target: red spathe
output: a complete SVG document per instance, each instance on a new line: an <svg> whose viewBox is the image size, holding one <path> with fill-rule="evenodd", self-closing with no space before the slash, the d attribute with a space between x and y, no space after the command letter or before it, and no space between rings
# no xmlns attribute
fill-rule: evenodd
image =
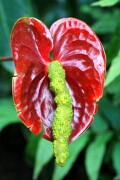
<svg viewBox="0 0 120 180"><path fill-rule="evenodd" d="M66 72L66 83L71 95L73 103L73 109L74 115L72 121L72 132L68 142L70 142L74 140L80 136L90 125L94 119L93 115L97 112L97 106L96 102L102 97L106 64L106 59L104 51L100 41L96 35L88 25L81 21L77 19L73 18L64 18L57 21L53 24L50 30L40 21L34 18L20 18L16 23L12 31L11 36L11 46L14 59L15 67L15 77L13 77L13 91L14 101L16 108L18 112L18 116L31 131L36 134L40 133L42 124L43 124L44 128L44 132L43 137L51 141L52 141L52 131L51 127L56 106L54 102L54 94L50 90L49 85L49 81L47 73L48 66L51 61L49 55L52 51L53 59L60 61L62 65Z"/></svg>

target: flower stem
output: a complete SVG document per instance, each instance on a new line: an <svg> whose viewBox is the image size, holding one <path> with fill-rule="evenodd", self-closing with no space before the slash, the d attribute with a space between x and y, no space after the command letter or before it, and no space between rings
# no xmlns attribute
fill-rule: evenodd
<svg viewBox="0 0 120 180"><path fill-rule="evenodd" d="M5 57L0 57L0 62L3 61L12 61L13 59L13 57L11 56L3 56Z"/></svg>

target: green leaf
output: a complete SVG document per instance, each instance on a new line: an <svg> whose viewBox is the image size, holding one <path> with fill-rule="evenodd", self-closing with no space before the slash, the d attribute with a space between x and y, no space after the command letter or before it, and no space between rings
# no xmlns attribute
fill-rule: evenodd
<svg viewBox="0 0 120 180"><path fill-rule="evenodd" d="M102 0L92 3L93 6L99 6L103 7L112 6L118 3L120 1L118 0Z"/></svg>
<svg viewBox="0 0 120 180"><path fill-rule="evenodd" d="M105 88L107 86L112 82L119 76L120 76L120 50L118 54L115 58L114 58L111 65L107 75L105 83Z"/></svg>
<svg viewBox="0 0 120 180"><path fill-rule="evenodd" d="M92 25L92 29L98 34L104 34L102 35L106 34L107 35L112 33L113 35L117 27L117 25L119 21L120 13L119 9L114 9L116 10L106 11L108 12L102 11L99 13L100 15L99 19L95 22L96 23Z"/></svg>
<svg viewBox="0 0 120 180"><path fill-rule="evenodd" d="M119 134L120 134L120 110L119 106L118 106L111 101L113 100L110 100L106 97L104 96L99 103L99 111L101 111L101 112L107 120L111 127Z"/></svg>
<svg viewBox="0 0 120 180"><path fill-rule="evenodd" d="M92 131L96 133L96 134L100 134L107 131L109 127L108 126L107 122L105 120L101 115L102 114L98 113L95 115L95 117L94 121L91 126Z"/></svg>
<svg viewBox="0 0 120 180"><path fill-rule="evenodd" d="M107 56L107 64L109 64L110 65L113 59L118 56L118 54L120 50L120 22L119 18L116 17L118 21L116 29L110 41L107 46L106 52Z"/></svg>
<svg viewBox="0 0 120 180"><path fill-rule="evenodd" d="M89 177L89 180L97 180L99 175L99 173L102 163L103 159L106 149L106 145L111 138L112 136L112 132L109 131L109 132L103 134L96 137L94 141L89 145L86 152L85 163L86 170Z"/></svg>
<svg viewBox="0 0 120 180"><path fill-rule="evenodd" d="M93 20L94 18L94 24L91 25L92 29L96 32L94 33L105 35L107 35L103 38L102 39L103 41L107 38L109 38L109 39L107 39L107 44L110 39L111 32L114 35L115 32L119 21L120 19L119 20L120 15L120 11L119 8L115 8L114 10L114 8L109 11L105 11L104 9L96 7L92 7L87 5L81 5L80 8L80 13L84 14L83 15L83 16L87 16L87 19L84 20L87 20L89 22L88 20L91 16ZM109 37L108 36L109 34Z"/></svg>
<svg viewBox="0 0 120 180"><path fill-rule="evenodd" d="M70 170L72 167L77 158L80 153L85 147L89 140L90 136L90 132L88 129L86 132L75 141L70 144L69 146L70 156L67 163L64 167L60 167L55 164L55 167L53 175L53 180L60 180L64 178Z"/></svg>
<svg viewBox="0 0 120 180"><path fill-rule="evenodd" d="M12 98L3 98L5 99L1 99L0 102L0 131L7 126L13 123L17 123L20 122L18 123L22 122L17 118L17 114L15 108L13 104Z"/></svg>
<svg viewBox="0 0 120 180"><path fill-rule="evenodd" d="M9 56L11 55L10 42L10 34L13 26L16 21L21 17L26 16L30 16L32 12L31 2L30 0L26 2L26 0L9 0L11 1L5 0L0 0L0 56ZM4 62L2 63L1 63L6 69L12 73L13 73L14 69L13 62Z"/></svg>
<svg viewBox="0 0 120 180"><path fill-rule="evenodd" d="M31 165L33 165L35 162L35 156L38 145L39 140L40 142L41 134L43 133L38 134L40 135L30 134L30 135L27 143L25 149L25 159L27 162L28 163Z"/></svg>
<svg viewBox="0 0 120 180"><path fill-rule="evenodd" d="M0 67L0 77L4 77L2 78L0 78L0 98L2 98L8 96L11 92L12 83L11 82L12 75L8 72L1 66Z"/></svg>
<svg viewBox="0 0 120 180"><path fill-rule="evenodd" d="M106 87L106 92L113 95L114 100L115 104L116 104L120 103L120 76L118 76L115 80Z"/></svg>
<svg viewBox="0 0 120 180"><path fill-rule="evenodd" d="M113 165L116 171L117 175L119 175L120 177L120 141L119 141L114 145L112 157L113 163Z"/></svg>
<svg viewBox="0 0 120 180"><path fill-rule="evenodd" d="M41 171L44 166L45 165L50 161L53 156L53 148L52 143L42 138L41 138L38 144L38 145L35 158L35 162L34 169L33 178L34 180L37 179Z"/></svg>

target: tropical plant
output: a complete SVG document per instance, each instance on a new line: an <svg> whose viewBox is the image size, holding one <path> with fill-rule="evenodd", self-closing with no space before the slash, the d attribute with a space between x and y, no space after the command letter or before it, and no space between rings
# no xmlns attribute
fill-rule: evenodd
<svg viewBox="0 0 120 180"><path fill-rule="evenodd" d="M21 144L19 145L13 140L19 130L20 138L24 144L24 150L20 149L24 154L24 159L27 163L27 167L33 171L33 179L48 179L59 180L73 177L75 179L88 179L92 180L103 179L120 179L120 124L120 49L120 10L119 12L120 5L119 0L101 0L96 2L91 0L81 1L77 0L73 1L51 0L49 1L45 0L37 1L23 0L19 1L19 0L14 1L0 0L0 78L0 128L1 132L0 137L1 141L0 150L1 154L0 157L2 162L3 155L4 141L5 140L8 145L11 140L13 145L7 148L7 153L11 152L10 149L14 144L20 148ZM74 17L86 22L96 33L104 46L107 57L107 71L105 83L104 95L98 104L99 104L99 109L95 117L95 119L91 127L75 141L71 143L69 149L70 153L70 157L66 165L62 168L53 163L54 161L52 149L52 144L48 141L44 140L40 135L37 136L30 133L20 122L17 116L13 103L11 89L11 81L14 71L13 61L11 61L10 36L14 22L24 16L33 16L41 20L49 27L50 27L53 22L63 17ZM10 162L6 161L5 165L0 165L3 169L4 174L0 174L3 179L7 176L7 172L5 172L5 168ZM19 172L20 177L25 178L25 173ZM11 134L14 128L15 134ZM32 179L32 175L30 174L30 178ZM14 165L14 169L16 170Z"/></svg>

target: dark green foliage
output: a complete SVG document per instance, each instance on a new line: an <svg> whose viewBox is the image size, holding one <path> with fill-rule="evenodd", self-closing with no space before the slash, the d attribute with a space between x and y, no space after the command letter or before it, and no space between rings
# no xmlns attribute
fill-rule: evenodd
<svg viewBox="0 0 120 180"><path fill-rule="evenodd" d="M97 1L91 0L21 0L0 0L0 56L6 56L11 55L9 38L10 40L10 33L15 22L19 18L23 16L31 16L41 19L49 28L55 20L64 17L75 17L84 21L90 25L98 35L104 46L107 56L107 73L106 77L104 95L102 99L99 103L99 110L91 127L77 141L70 143L70 157L65 167L62 168L54 165L52 149L52 143L46 141L39 136L31 135L23 125L15 124L21 127L22 137L20 138L25 140L26 144L23 150L24 154L24 160L26 161L28 168L32 166L34 179L42 179L49 180L47 179L59 180L66 179L65 176L69 179L82 179L99 180L120 179L120 0L101 0ZM11 84L14 66L12 62L0 62L0 133L4 132L7 125L10 128L14 126L13 123L20 123L13 104L11 88ZM10 156L9 146L6 150ZM21 175L21 170L19 170L19 175ZM14 139L12 139L12 143L14 144ZM32 177L27 178L32 180ZM9 135L7 143L9 142ZM6 173L7 173L7 169L5 169Z"/></svg>

